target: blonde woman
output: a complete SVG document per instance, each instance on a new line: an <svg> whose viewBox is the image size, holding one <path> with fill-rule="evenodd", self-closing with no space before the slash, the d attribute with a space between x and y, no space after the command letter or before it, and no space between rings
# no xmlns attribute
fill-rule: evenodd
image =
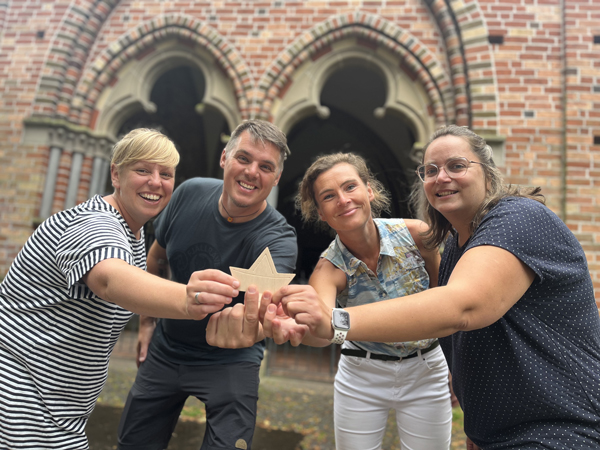
<svg viewBox="0 0 600 450"><path fill-rule="evenodd" d="M220 283L206 282L204 274L193 274L188 286L161 279L145 272L146 262L143 225L166 206L173 192L175 168L180 158L172 142L156 130L135 129L114 145L111 163L111 176L114 192L106 197L96 196L75 207L52 216L39 226L16 257L0 287L0 448L39 449L88 449L84 428L106 379L109 357L122 329L134 312L174 318L200 319L221 308L237 295L237 281L222 272L218 274ZM203 292L201 300L196 292Z"/></svg>

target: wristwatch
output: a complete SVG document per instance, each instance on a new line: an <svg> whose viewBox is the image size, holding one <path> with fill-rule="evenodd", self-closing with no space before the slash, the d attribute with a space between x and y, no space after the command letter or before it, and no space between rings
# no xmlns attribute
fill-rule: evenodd
<svg viewBox="0 0 600 450"><path fill-rule="evenodd" d="M350 318L348 312L341 308L334 308L332 311L332 315L331 324L334 331L334 337L330 341L331 343L338 344L342 344L345 340L347 334L350 328Z"/></svg>

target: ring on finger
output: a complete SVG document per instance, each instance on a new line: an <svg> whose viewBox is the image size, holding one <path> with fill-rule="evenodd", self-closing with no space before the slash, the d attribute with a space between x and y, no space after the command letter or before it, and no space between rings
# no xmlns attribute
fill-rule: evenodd
<svg viewBox="0 0 600 450"><path fill-rule="evenodd" d="M196 304L200 304L200 303L198 299L198 298L200 294L200 292L196 292L196 293L194 297L194 299Z"/></svg>

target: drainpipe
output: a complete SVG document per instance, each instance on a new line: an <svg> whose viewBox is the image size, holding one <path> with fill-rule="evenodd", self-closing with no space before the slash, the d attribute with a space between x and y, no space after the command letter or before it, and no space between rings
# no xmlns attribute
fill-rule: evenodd
<svg viewBox="0 0 600 450"><path fill-rule="evenodd" d="M561 95L562 121L561 132L562 136L561 157L561 200L560 211L562 220L566 222L567 218L567 209L566 205L567 201L567 100L567 74L568 74L566 45L567 47L566 36L566 13L565 4L566 0L560 0L561 26Z"/></svg>

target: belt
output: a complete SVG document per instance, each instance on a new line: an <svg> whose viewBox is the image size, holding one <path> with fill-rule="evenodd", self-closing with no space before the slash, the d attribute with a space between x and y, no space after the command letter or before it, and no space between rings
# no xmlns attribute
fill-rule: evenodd
<svg viewBox="0 0 600 450"><path fill-rule="evenodd" d="M366 358L375 360L392 361L400 361L404 359L412 358L418 356L418 351L415 352L407 356L401 357L382 354L376 354L359 349L350 349L344 348L340 350L343 355ZM439 346L439 341L436 340L434 343L427 348L420 350L421 355L425 354L433 350Z"/></svg>

